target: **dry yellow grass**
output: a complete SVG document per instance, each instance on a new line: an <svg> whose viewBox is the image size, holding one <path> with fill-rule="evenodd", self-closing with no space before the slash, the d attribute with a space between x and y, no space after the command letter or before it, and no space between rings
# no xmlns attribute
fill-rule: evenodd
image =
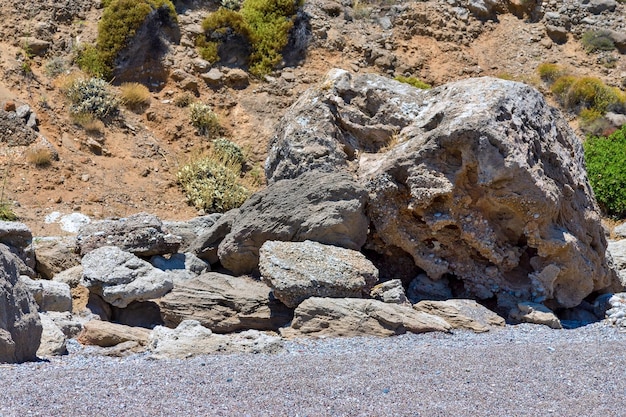
<svg viewBox="0 0 626 417"><path fill-rule="evenodd" d="M149 106L151 98L150 92L148 88L140 83L133 82L131 83L123 83L120 88L122 103L128 108L133 111L142 111Z"/></svg>
<svg viewBox="0 0 626 417"><path fill-rule="evenodd" d="M50 165L52 160L52 153L48 148L42 147L32 149L28 150L26 154L26 158L29 163L34 165L37 167L45 167Z"/></svg>

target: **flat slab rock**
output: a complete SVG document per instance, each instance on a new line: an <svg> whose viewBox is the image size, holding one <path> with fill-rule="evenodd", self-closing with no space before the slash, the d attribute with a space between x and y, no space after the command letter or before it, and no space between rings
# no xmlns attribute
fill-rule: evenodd
<svg viewBox="0 0 626 417"><path fill-rule="evenodd" d="M421 301L413 306L415 310L420 311L440 317L450 324L455 329L462 329L471 330L478 333L487 332L494 326L499 327L505 326L505 319L473 300L461 299L453 299L444 301Z"/></svg>
<svg viewBox="0 0 626 417"><path fill-rule="evenodd" d="M407 332L420 333L435 331L448 331L452 328L446 321L439 317L415 310L410 307L368 299L332 298L321 298L313 297L304 301L296 308L291 326L280 330L283 337L301 337L305 336L322 337L385 336L403 334Z"/></svg>
<svg viewBox="0 0 626 417"><path fill-rule="evenodd" d="M361 298L378 280L378 269L360 252L310 241L300 242L289 242L269 241L264 243L260 250L260 262L259 267L263 281L272 288L274 296L287 306L293 308L309 297L322 297L341 298L346 297Z"/></svg>

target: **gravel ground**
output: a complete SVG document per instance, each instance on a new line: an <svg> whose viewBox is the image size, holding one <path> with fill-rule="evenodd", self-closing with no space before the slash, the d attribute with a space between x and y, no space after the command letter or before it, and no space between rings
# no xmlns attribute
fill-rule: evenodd
<svg viewBox="0 0 626 417"><path fill-rule="evenodd" d="M289 341L284 352L273 355L214 355L182 360L153 360L144 354L121 359L89 355L75 346L70 355L45 362L0 366L0 417L21 416L393 416L626 416L626 334L600 323L573 330L553 330L543 326L525 325L511 326L484 334L471 333L407 335L384 339L361 338Z"/></svg>

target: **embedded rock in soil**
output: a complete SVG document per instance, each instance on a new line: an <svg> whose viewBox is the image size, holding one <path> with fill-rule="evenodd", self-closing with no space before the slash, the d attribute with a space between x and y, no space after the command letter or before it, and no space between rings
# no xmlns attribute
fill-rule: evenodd
<svg viewBox="0 0 626 417"><path fill-rule="evenodd" d="M35 359L42 332L42 326L37 310L37 306L23 283L19 280L18 269L16 258L5 245L0 245L0 301L0 350L0 362L21 362Z"/></svg>
<svg viewBox="0 0 626 417"><path fill-rule="evenodd" d="M312 88L289 111L272 143L266 166L268 181L297 177L308 170L329 172L357 170L361 181L369 191L368 215L370 219L370 232L365 248L381 254L404 252L433 280L450 279L454 283L453 294L458 297L486 299L499 296L541 301L553 308L574 307L594 291L618 290L623 287L605 257L606 242L597 206L587 180L581 143L557 110L548 106L541 94L528 85L491 78L467 79L430 90L420 90L374 74L352 75L345 71L333 70L319 87Z"/></svg>
<svg viewBox="0 0 626 417"><path fill-rule="evenodd" d="M223 266L238 275L250 273L258 269L259 249L267 240L284 241L300 241L309 240L355 250L359 250L365 241L368 225L368 221L364 213L367 196L365 189L356 183L350 175L340 173L330 174L311 172L292 180L279 181L252 196L240 207L238 216L234 219L231 230L219 245L218 256Z"/></svg>
<svg viewBox="0 0 626 417"><path fill-rule="evenodd" d="M295 242L268 241L264 243L260 250L260 262L259 267L263 281L272 288L274 296L287 306L293 308L309 297L323 297L340 298L344 297L361 298L378 280L378 271L374 266L364 255L357 251L326 245L311 241Z"/></svg>

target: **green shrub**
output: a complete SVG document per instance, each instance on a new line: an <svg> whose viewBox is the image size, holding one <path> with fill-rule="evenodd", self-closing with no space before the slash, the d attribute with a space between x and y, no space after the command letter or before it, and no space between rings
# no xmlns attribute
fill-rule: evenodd
<svg viewBox="0 0 626 417"><path fill-rule="evenodd" d="M543 63L538 66L537 71L541 79L546 82L550 84L554 83L558 79L564 75L565 75L565 70L560 66L556 64L550 63Z"/></svg>
<svg viewBox="0 0 626 417"><path fill-rule="evenodd" d="M195 159L181 167L177 174L177 179L189 202L197 208L203 210L207 213L222 212L241 206L249 196L250 192L240 184L240 168L236 164L226 163L212 155Z"/></svg>
<svg viewBox="0 0 626 417"><path fill-rule="evenodd" d="M221 130L217 115L212 110L210 106L206 104L197 102L199 103L193 103L189 106L190 110L190 116L192 125L197 129L199 133L208 136L218 135Z"/></svg>
<svg viewBox="0 0 626 417"><path fill-rule="evenodd" d="M244 0L239 11L232 10L222 7L207 17L202 24L205 34L197 40L197 45L203 58L215 63L219 59L218 52L219 46L230 32L240 36L250 44L252 51L249 58L250 73L261 76L271 71L282 59L282 50L286 47L297 10L302 5L301 0Z"/></svg>
<svg viewBox="0 0 626 417"><path fill-rule="evenodd" d="M88 58L84 58L84 61L96 64L103 64L103 72L101 76L110 77L115 59L119 52L127 46L128 42L136 33L151 12L164 9L168 14L169 19L173 22L177 22L177 16L173 4L168 0L111 0L107 2L98 26L97 49L93 51L88 51ZM97 74L87 72L96 77Z"/></svg>
<svg viewBox="0 0 626 417"><path fill-rule="evenodd" d="M611 216L622 217L626 216L626 162L626 125L608 137L589 137L584 143L586 165L590 183L600 206L605 213Z"/></svg>
<svg viewBox="0 0 626 417"><path fill-rule="evenodd" d="M92 78L86 79L80 78L76 78L69 84L65 90L66 95L70 101L70 113L75 115L80 114L89 114L101 120L114 116L118 113L119 102L109 90L108 84L103 80L99 78Z"/></svg>
<svg viewBox="0 0 626 417"><path fill-rule="evenodd" d="M96 47L91 45L87 45L78 50L75 61L79 68L89 76L101 78L110 75L111 70Z"/></svg>
<svg viewBox="0 0 626 417"><path fill-rule="evenodd" d="M583 34L581 41L585 50L589 53L599 51L609 51L615 49L615 45L612 39L609 31L603 30L599 30L597 31L589 31Z"/></svg>
<svg viewBox="0 0 626 417"><path fill-rule="evenodd" d="M225 138L219 138L213 141L213 153L217 158L225 163L232 163L241 167L245 164L245 157L241 148L241 147L236 144Z"/></svg>
<svg viewBox="0 0 626 417"><path fill-rule="evenodd" d="M414 77L410 77L398 76L394 79L400 82L408 84L420 89L430 89L431 87L430 85Z"/></svg>

